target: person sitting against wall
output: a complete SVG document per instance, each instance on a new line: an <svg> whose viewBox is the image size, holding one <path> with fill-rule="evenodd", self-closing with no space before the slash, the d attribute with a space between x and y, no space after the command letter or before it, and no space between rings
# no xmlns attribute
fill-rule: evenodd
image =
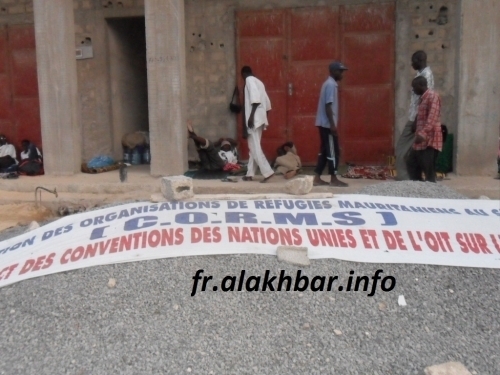
<svg viewBox="0 0 500 375"><path fill-rule="evenodd" d="M26 139L21 142L23 152L22 150L20 154L20 159L21 161L28 160L37 160L41 162L42 160L42 155L40 151L37 147L35 147L37 146L28 140Z"/></svg>
<svg viewBox="0 0 500 375"><path fill-rule="evenodd" d="M17 171L18 164L15 146L9 143L8 142L6 137L2 134L0 137L0 173L8 173Z"/></svg>
<svg viewBox="0 0 500 375"><path fill-rule="evenodd" d="M191 123L187 124L189 138L194 141L200 160L201 166L200 170L206 172L228 172L234 174L241 171L242 167L238 162L237 145L237 141L230 138L221 138L216 142L211 142L207 139L196 134L193 129Z"/></svg>
<svg viewBox="0 0 500 375"><path fill-rule="evenodd" d="M284 179L289 179L295 176L301 167L301 160L297 153L296 147L293 142L287 142L277 149L278 156L274 163L274 168L276 173L284 175Z"/></svg>
<svg viewBox="0 0 500 375"><path fill-rule="evenodd" d="M40 175L44 174L42 154L35 144L26 139L21 142L23 151L20 154L20 161L18 169L20 174L30 176Z"/></svg>

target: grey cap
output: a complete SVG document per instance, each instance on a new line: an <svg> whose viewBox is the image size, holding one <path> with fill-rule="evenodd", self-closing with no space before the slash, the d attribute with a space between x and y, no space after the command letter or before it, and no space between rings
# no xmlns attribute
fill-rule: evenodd
<svg viewBox="0 0 500 375"><path fill-rule="evenodd" d="M336 62L332 62L329 66L329 70L331 71L336 70L347 70L349 69L345 66L339 61L334 61Z"/></svg>

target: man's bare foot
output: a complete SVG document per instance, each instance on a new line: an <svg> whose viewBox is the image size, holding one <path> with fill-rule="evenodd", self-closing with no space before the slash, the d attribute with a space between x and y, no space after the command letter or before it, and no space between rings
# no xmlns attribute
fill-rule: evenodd
<svg viewBox="0 0 500 375"><path fill-rule="evenodd" d="M253 178L250 176L243 176L242 179L244 181L253 181Z"/></svg>
<svg viewBox="0 0 500 375"><path fill-rule="evenodd" d="M319 176L315 176L314 180L313 181L313 186L328 186L329 184L321 179Z"/></svg>
<svg viewBox="0 0 500 375"><path fill-rule="evenodd" d="M290 179L294 177L297 173L297 171L291 171L287 172L284 176L285 179Z"/></svg>
<svg viewBox="0 0 500 375"><path fill-rule="evenodd" d="M273 174L265 178L261 181L259 182L261 183L265 183L271 178L274 176L274 172Z"/></svg>

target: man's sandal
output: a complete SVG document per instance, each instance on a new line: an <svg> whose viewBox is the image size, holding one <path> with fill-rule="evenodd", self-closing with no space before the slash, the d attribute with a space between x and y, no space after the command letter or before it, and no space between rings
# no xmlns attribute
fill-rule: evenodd
<svg viewBox="0 0 500 375"><path fill-rule="evenodd" d="M253 181L253 178L250 176L243 176L242 179L244 181Z"/></svg>
<svg viewBox="0 0 500 375"><path fill-rule="evenodd" d="M261 183L265 183L271 178L275 175L274 172L273 174L265 178L261 181L259 182Z"/></svg>

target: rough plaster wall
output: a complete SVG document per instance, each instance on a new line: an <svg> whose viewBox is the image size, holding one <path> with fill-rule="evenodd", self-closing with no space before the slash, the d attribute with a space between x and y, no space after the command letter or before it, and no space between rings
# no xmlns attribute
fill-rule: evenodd
<svg viewBox="0 0 500 375"><path fill-rule="evenodd" d="M229 111L228 107L235 84L235 40L234 17L235 6L233 0L205 1L187 0L185 4L186 30L186 58L188 97L187 116L191 120L196 131L201 135L211 140L215 140L223 136L236 137L236 116ZM193 143L189 141L189 152L188 156L190 160L198 158Z"/></svg>
<svg viewBox="0 0 500 375"><path fill-rule="evenodd" d="M456 133L456 116L457 102L455 90L455 68L457 56L457 44L459 32L459 19L457 15L459 0L438 0L434 1L424 0L412 0L407 2L411 16L410 50L407 56L407 63L410 67L411 54L418 50L424 50L428 57L428 64L433 71L435 82L435 88L441 97L442 105L441 121L448 126L450 133ZM437 20L441 7L447 7L447 23L443 25L438 24ZM411 88L411 79L415 76L415 71L409 67L408 92ZM398 125L404 127L404 123Z"/></svg>
<svg viewBox="0 0 500 375"><path fill-rule="evenodd" d="M111 155L113 151L113 134L110 89L110 77L106 29L106 18L144 16L144 0L123 0L119 1L113 0L106 1L102 0L74 0L75 28L77 46L87 38L91 38L92 42L94 57L90 59L77 60L78 85L81 110L81 121L83 133L83 161L87 161L96 155L105 154Z"/></svg>
<svg viewBox="0 0 500 375"><path fill-rule="evenodd" d="M498 72L500 65L500 0L462 0L462 27L459 60L460 64L459 107L458 111L457 172L462 175L494 175L496 171L496 154L498 150L498 141L500 121L500 76Z"/></svg>
<svg viewBox="0 0 500 375"><path fill-rule="evenodd" d="M7 23L11 24L28 23L33 23L33 0L0 0L0 23L4 24Z"/></svg>

